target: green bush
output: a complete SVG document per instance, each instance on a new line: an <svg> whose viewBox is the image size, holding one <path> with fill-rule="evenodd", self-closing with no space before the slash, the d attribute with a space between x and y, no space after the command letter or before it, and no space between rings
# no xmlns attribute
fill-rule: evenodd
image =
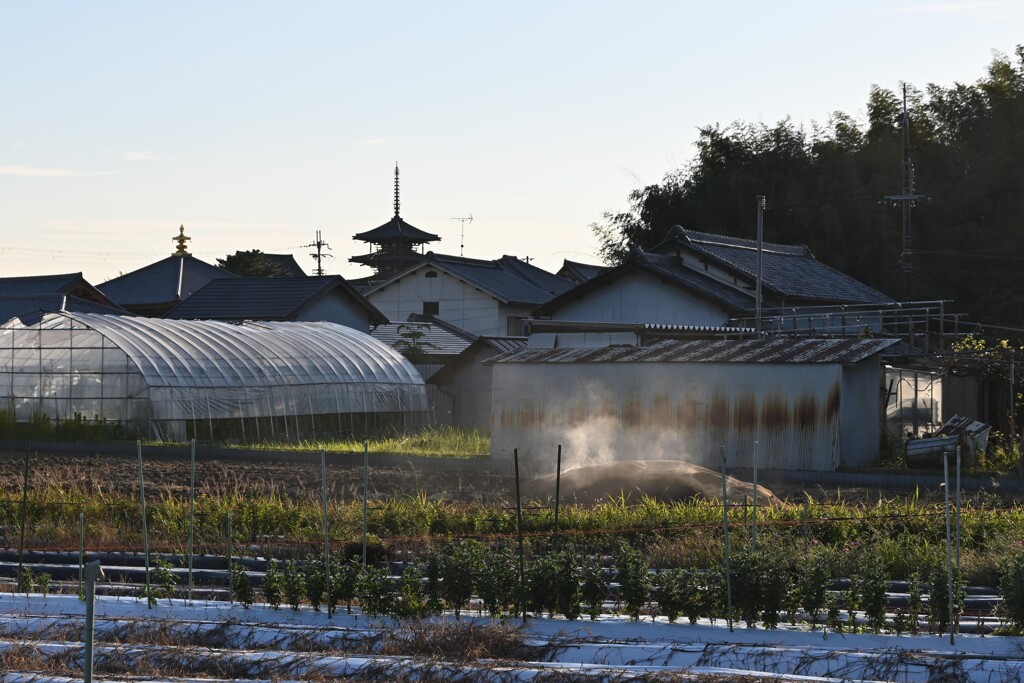
<svg viewBox="0 0 1024 683"><path fill-rule="evenodd" d="M626 613L634 620L639 620L641 611L650 599L652 588L652 582L648 564L639 551L628 545L621 544L616 565L618 570L619 595Z"/></svg>
<svg viewBox="0 0 1024 683"><path fill-rule="evenodd" d="M231 570L230 577L230 588L233 599L242 604L244 608L248 609L253 603L255 599L251 578L245 568L239 565L234 565Z"/></svg>
<svg viewBox="0 0 1024 683"><path fill-rule="evenodd" d="M276 560L270 559L263 578L262 586L265 602L273 609L277 611L280 607L283 595L283 577L279 568Z"/></svg>
<svg viewBox="0 0 1024 683"><path fill-rule="evenodd" d="M1004 564L1000 579L1000 585L1002 596L1002 601L999 606L999 611L1002 616L1007 619L1018 632L1024 632L1024 552L1019 552Z"/></svg>

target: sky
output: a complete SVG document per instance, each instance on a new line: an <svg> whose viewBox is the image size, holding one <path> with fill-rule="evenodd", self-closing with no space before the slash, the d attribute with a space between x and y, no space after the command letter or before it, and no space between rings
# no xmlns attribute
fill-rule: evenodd
<svg viewBox="0 0 1024 683"><path fill-rule="evenodd" d="M600 262L591 224L628 206L628 193L690 162L700 127L737 121L773 124L787 117L808 127L839 110L863 119L869 88L976 82L998 51L1009 55L1024 38L1024 0L805 2L568 1L456 2L237 1L152 3L0 0L0 276L82 272L93 285L171 255L180 224L191 239L189 252L208 263L240 249L292 254L309 273L315 266L309 246L320 231L334 258L323 260L325 272L360 278L372 272L347 260L370 249L351 238L392 218L395 164L401 169L401 216L412 225L442 237L434 251L490 259L510 253L554 272L564 260ZM685 226L714 233L716 225Z"/></svg>

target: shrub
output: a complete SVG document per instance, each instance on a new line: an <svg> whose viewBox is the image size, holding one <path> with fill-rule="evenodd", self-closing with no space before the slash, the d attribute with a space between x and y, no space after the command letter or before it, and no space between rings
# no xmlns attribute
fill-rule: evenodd
<svg viewBox="0 0 1024 683"><path fill-rule="evenodd" d="M1000 614L1008 620L1018 632L1024 630L1024 552L1020 552L1005 563L1001 573L1000 582L1002 601L999 607Z"/></svg>
<svg viewBox="0 0 1024 683"><path fill-rule="evenodd" d="M308 602L314 611L319 611L326 597L327 586L326 568L321 557L308 556L302 568L303 592Z"/></svg>
<svg viewBox="0 0 1024 683"><path fill-rule="evenodd" d="M785 562L779 554L766 550L756 551L746 550L736 554L731 564L734 602L740 616L749 627L753 628L760 615L766 628L775 628L788 591L789 577Z"/></svg>
<svg viewBox="0 0 1024 683"><path fill-rule="evenodd" d="M424 598L423 585L423 573L416 564L407 564L402 574L397 599L395 614L401 617L423 617L427 610L427 603Z"/></svg>
<svg viewBox="0 0 1024 683"><path fill-rule="evenodd" d="M476 577L479 575L480 555L477 544L472 542L458 542L449 545L444 551L435 556L438 575L440 595L458 619L462 608L472 596Z"/></svg>
<svg viewBox="0 0 1024 683"><path fill-rule="evenodd" d="M140 595L148 600L149 605L155 605L160 598L172 598L175 590L176 580L170 563L158 558L153 561L150 568L150 576L148 593L144 585Z"/></svg>
<svg viewBox="0 0 1024 683"><path fill-rule="evenodd" d="M242 604L244 608L248 609L254 602L254 593L251 579L247 571L242 566L236 565L232 567L230 577L230 588L233 599Z"/></svg>
<svg viewBox="0 0 1024 683"><path fill-rule="evenodd" d="M332 574L330 603L332 607L343 601L346 605L347 613L352 614L352 603L357 593L357 583L362 568L361 561L354 558L346 562L341 556L335 556L331 564Z"/></svg>
<svg viewBox="0 0 1024 683"><path fill-rule="evenodd" d="M303 572L294 560L288 560L284 568L282 585L284 601L290 606L293 611L298 611L301 604L305 589Z"/></svg>
<svg viewBox="0 0 1024 683"><path fill-rule="evenodd" d="M822 611L826 606L826 600L828 596L831 576L829 563L824 553L814 553L807 556L798 564L796 581L799 600L810 620L813 629L817 624Z"/></svg>
<svg viewBox="0 0 1024 683"><path fill-rule="evenodd" d="M592 620L596 620L602 609L604 601L608 594L608 589L604 575L604 571L599 562L594 557L588 557L583 561L581 571L581 601L586 613Z"/></svg>
<svg viewBox="0 0 1024 683"><path fill-rule="evenodd" d="M375 566L368 566L360 572L356 585L356 591L360 604L363 613L369 615L387 615L393 612L395 601L395 595L394 586L387 572Z"/></svg>
<svg viewBox="0 0 1024 683"><path fill-rule="evenodd" d="M517 560L509 549L504 547L493 548L483 554L481 571L477 579L477 586L476 591L483 605L491 616L499 616L506 611L506 606L517 603L519 583Z"/></svg>
<svg viewBox="0 0 1024 683"><path fill-rule="evenodd" d="M650 598L652 584L648 564L639 551L626 544L621 544L617 560L619 592L626 613L634 620L638 620L641 611Z"/></svg>
<svg viewBox="0 0 1024 683"><path fill-rule="evenodd" d="M954 567L952 571L953 575L952 585L953 589L953 613L950 615L947 567L945 559L941 559L932 565L929 577L929 624L933 632L942 633L948 630L951 623L957 623L963 610L965 596L963 582L958 569Z"/></svg>
<svg viewBox="0 0 1024 683"><path fill-rule="evenodd" d="M658 605L660 613L667 617L670 623L675 622L682 613L683 605L682 591L683 577L680 569L669 569L657 573L653 580L653 596Z"/></svg>
<svg viewBox="0 0 1024 683"><path fill-rule="evenodd" d="M280 571L276 560L271 559L267 565L262 584L262 588L265 601L273 610L279 610L283 594L283 577Z"/></svg>
<svg viewBox="0 0 1024 683"><path fill-rule="evenodd" d="M875 633L880 633L885 626L888 606L887 585L887 577L884 567L878 559L867 563L857 581L862 605L868 625L872 628Z"/></svg>
<svg viewBox="0 0 1024 683"><path fill-rule="evenodd" d="M22 565L18 570L16 580L16 592L28 594L34 591L35 587L35 577L31 569L26 565Z"/></svg>

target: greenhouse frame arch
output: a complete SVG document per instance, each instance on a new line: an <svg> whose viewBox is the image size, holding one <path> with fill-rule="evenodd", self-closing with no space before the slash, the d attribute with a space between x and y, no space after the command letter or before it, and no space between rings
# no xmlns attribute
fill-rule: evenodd
<svg viewBox="0 0 1024 683"><path fill-rule="evenodd" d="M286 441L373 434L388 429L404 430L423 425L428 411L424 382L415 367L395 350L358 330L327 322L251 322L189 321L110 315L62 312L45 314L37 324L27 326L12 318L0 330L0 393L4 398L5 417L20 422L40 420L123 424L139 435L166 441L203 440Z"/></svg>

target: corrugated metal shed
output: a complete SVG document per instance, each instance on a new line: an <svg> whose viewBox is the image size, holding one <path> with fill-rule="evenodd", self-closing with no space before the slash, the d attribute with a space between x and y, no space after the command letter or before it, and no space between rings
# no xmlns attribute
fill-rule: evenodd
<svg viewBox="0 0 1024 683"><path fill-rule="evenodd" d="M854 363L882 351L898 341L894 339L803 339L777 338L766 340L665 340L646 347L617 346L600 348L525 349L500 356L490 361L494 363L624 363L649 362L764 363Z"/></svg>
<svg viewBox="0 0 1024 683"><path fill-rule="evenodd" d="M880 423L880 378L878 356L894 339L779 339L762 341L723 340L663 341L648 347L525 349L493 359L492 456L508 456L518 447L522 463L535 470L551 469L551 455L561 443L568 465L627 459L680 459L715 468L723 447L730 467L751 467L756 449L760 468L832 471L842 464L865 465L877 458Z"/></svg>

